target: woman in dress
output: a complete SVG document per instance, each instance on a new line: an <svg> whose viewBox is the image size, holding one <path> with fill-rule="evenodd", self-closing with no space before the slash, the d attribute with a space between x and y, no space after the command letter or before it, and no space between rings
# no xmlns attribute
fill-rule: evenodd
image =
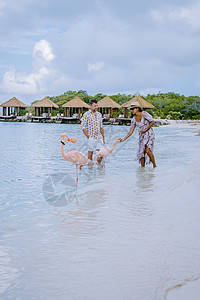
<svg viewBox="0 0 200 300"><path fill-rule="evenodd" d="M122 142L129 138L133 133L137 125L139 129L139 140L138 147L137 160L141 163L141 167L145 167L145 163L152 162L154 169L156 166L156 164L153 152L155 137L154 131L153 131L152 127L155 123L151 115L147 112L142 110L142 109L137 102L133 102L130 108L130 109L134 115L131 121L131 127L129 132L125 137L125 138L120 140L120 142Z"/></svg>

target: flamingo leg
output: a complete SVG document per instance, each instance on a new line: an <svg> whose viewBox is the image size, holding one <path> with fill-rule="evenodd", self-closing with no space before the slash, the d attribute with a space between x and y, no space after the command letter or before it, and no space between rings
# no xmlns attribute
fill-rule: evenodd
<svg viewBox="0 0 200 300"><path fill-rule="evenodd" d="M76 184L78 184L78 166L76 164Z"/></svg>
<svg viewBox="0 0 200 300"><path fill-rule="evenodd" d="M103 158L102 165L103 168L105 168L105 160L107 159Z"/></svg>

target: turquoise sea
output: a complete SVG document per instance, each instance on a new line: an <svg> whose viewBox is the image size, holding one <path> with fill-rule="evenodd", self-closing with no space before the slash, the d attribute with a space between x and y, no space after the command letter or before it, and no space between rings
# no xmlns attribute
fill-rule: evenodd
<svg viewBox="0 0 200 300"><path fill-rule="evenodd" d="M142 170L135 160L138 138L138 132L124 143L118 143L113 153L108 157L105 170L99 166L85 166L79 173L79 180L77 188L75 167L64 159L61 154L60 134L67 133L70 137L75 136L79 139L75 147L86 154L87 150L84 136L79 125L18 123L2 123L0 125L0 299L11 299L30 300L34 299L113 300L140 300L165 299L167 290L179 284L196 279L200 274L200 145L199 126L163 126L154 128L156 137L155 154L158 167L154 170L151 165ZM125 136L130 128L126 126L109 126L104 126L107 145L111 146L116 138ZM74 145L65 145L66 152Z"/></svg>

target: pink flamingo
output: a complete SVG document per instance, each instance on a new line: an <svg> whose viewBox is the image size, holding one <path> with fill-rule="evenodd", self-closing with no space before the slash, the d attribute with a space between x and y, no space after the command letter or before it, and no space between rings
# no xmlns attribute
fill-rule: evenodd
<svg viewBox="0 0 200 300"><path fill-rule="evenodd" d="M77 139L76 137L68 138L68 135L66 134L62 134L61 137L61 152L63 156L67 161L71 162L76 165L77 183L78 181L78 165L81 171L82 166L90 164L90 165L95 164L97 164L90 160L81 152L76 150L72 150L67 153L64 152L64 146L67 141L69 141L73 143L76 143Z"/></svg>
<svg viewBox="0 0 200 300"><path fill-rule="evenodd" d="M117 138L114 143L112 148L104 146L93 156L96 157L101 157L103 158L102 167L105 167L105 161L107 157L114 149L117 142L121 140L121 138Z"/></svg>

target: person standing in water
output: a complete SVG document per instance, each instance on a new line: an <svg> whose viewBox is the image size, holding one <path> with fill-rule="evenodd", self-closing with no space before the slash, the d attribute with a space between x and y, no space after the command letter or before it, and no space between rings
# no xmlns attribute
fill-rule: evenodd
<svg viewBox="0 0 200 300"><path fill-rule="evenodd" d="M141 167L145 167L145 163L152 162L154 168L157 167L153 153L155 137L155 135L152 127L155 123L151 115L147 112L142 110L138 102L133 102L130 108L134 116L133 117L131 121L131 127L129 132L125 137L125 138L120 140L120 142L122 142L129 138L133 133L137 125L139 129L139 141L138 145L137 160L141 163Z"/></svg>
<svg viewBox="0 0 200 300"><path fill-rule="evenodd" d="M102 121L102 115L98 110L98 105L96 100L92 99L91 101L90 99L90 109L86 112L84 114L82 118L81 119L81 124L82 130L84 134L88 140L88 159L92 160L93 158L93 152L97 150L98 151L102 148L105 143L104 135L104 131ZM102 159L102 157L98 157L97 159L98 163L100 163Z"/></svg>

